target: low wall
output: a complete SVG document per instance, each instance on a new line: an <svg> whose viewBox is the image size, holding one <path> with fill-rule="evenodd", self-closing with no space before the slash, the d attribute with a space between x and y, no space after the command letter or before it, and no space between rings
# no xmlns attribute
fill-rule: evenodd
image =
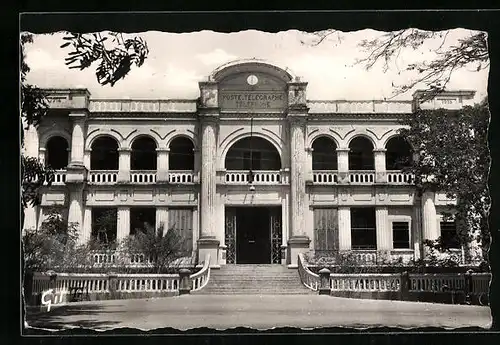
<svg viewBox="0 0 500 345"><path fill-rule="evenodd" d="M349 298L364 299L387 300L401 300L401 294L396 291L331 291L331 296Z"/></svg>

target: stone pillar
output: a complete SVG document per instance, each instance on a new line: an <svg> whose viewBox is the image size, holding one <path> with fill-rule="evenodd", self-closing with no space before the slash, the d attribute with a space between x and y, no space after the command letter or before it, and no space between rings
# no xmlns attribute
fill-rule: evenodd
<svg viewBox="0 0 500 345"><path fill-rule="evenodd" d="M28 205L24 210L24 217L23 232L24 234L24 230L33 230L37 229L37 206L33 206L28 204Z"/></svg>
<svg viewBox="0 0 500 345"><path fill-rule="evenodd" d="M131 154L131 150L128 148L120 148L119 150L118 148L119 154L119 168L117 180L118 183L130 183L130 168L131 160L130 158Z"/></svg>
<svg viewBox="0 0 500 345"><path fill-rule="evenodd" d="M69 115L72 120L73 126L72 130L71 145L71 160L70 165L75 166L84 166L84 158L85 136L85 122L87 114L86 112L73 112Z"/></svg>
<svg viewBox="0 0 500 345"><path fill-rule="evenodd" d="M338 207L338 216L339 238L339 252L347 251L351 251L351 216L349 207Z"/></svg>
<svg viewBox="0 0 500 345"><path fill-rule="evenodd" d="M167 148L158 148L156 149L157 153L157 182L163 183L167 183L169 180L168 174L169 166L169 149Z"/></svg>
<svg viewBox="0 0 500 345"><path fill-rule="evenodd" d="M337 161L339 177L339 182L344 183L348 183L349 179L348 180L349 162L349 153L350 149L348 148L338 148L336 149L337 155Z"/></svg>
<svg viewBox="0 0 500 345"><path fill-rule="evenodd" d="M46 148L43 147L39 149L39 151L38 158L40 162L43 166L45 166L46 156Z"/></svg>
<svg viewBox="0 0 500 345"><path fill-rule="evenodd" d="M118 243L126 238L130 233L130 210L128 207L124 207L120 206L119 208L118 206L117 219L117 241Z"/></svg>
<svg viewBox="0 0 500 345"><path fill-rule="evenodd" d="M434 192L424 192L422 196L422 242L425 240L436 240L439 236L437 225L437 215L434 200ZM425 248L424 246L423 251L424 258L426 255Z"/></svg>
<svg viewBox="0 0 500 345"><path fill-rule="evenodd" d="M422 242L422 223L421 219L422 215L420 200L418 200L418 204L415 205L413 211L413 222L411 231L412 235L411 237L413 242L414 254L414 259L417 260L421 258L423 254L422 251L423 247Z"/></svg>
<svg viewBox="0 0 500 345"><path fill-rule="evenodd" d="M377 255L377 259L382 260L390 258L390 253L392 246L391 240L392 238L388 220L388 208L384 206L376 206L376 239Z"/></svg>
<svg viewBox="0 0 500 345"><path fill-rule="evenodd" d="M86 149L84 152L84 165L87 170L90 170L91 160L91 149Z"/></svg>
<svg viewBox="0 0 500 345"><path fill-rule="evenodd" d="M84 244L89 242L91 237L92 229L92 208L88 206L85 206L84 209L83 222L83 226L82 231L79 236L78 239L79 244Z"/></svg>
<svg viewBox="0 0 500 345"><path fill-rule="evenodd" d="M380 183L386 183L386 149L382 149L381 148L373 150L375 167L375 182Z"/></svg>
<svg viewBox="0 0 500 345"><path fill-rule="evenodd" d="M434 201L434 192L425 192L422 196L422 228L423 240L436 240L439 236L437 225L437 214Z"/></svg>
<svg viewBox="0 0 500 345"><path fill-rule="evenodd" d="M78 231L80 237L82 232L83 226L83 184L73 184L69 186L69 200L68 221L68 225L73 223Z"/></svg>
<svg viewBox="0 0 500 345"><path fill-rule="evenodd" d="M204 260L205 254L210 253L211 261L211 266L217 266L219 241L216 236L215 230L217 222L216 221L216 171L217 143L216 139L217 135L217 128L218 124L215 118L211 117L202 119L202 145L201 190L200 194L201 202L201 218L200 237L198 241L199 255L199 260Z"/></svg>
<svg viewBox="0 0 500 345"><path fill-rule="evenodd" d="M306 197L305 182L306 178L305 143L305 114L291 116L289 113L290 129L290 150L291 154L290 181L290 197L291 217L290 238L288 243L290 256L290 267L296 267L299 253L307 251L309 248L310 240L306 232L306 211L308 207L308 203Z"/></svg>
<svg viewBox="0 0 500 345"><path fill-rule="evenodd" d="M155 226L157 231L163 224L163 231L164 233L169 230L168 229L169 225L168 214L168 207L162 206L156 208L156 222Z"/></svg>
<svg viewBox="0 0 500 345"><path fill-rule="evenodd" d="M24 132L24 149L23 151L26 156L31 157L38 157L39 149L39 134L37 128L32 125ZM27 126L25 118L21 118L23 129Z"/></svg>
<svg viewBox="0 0 500 345"><path fill-rule="evenodd" d="M312 162L313 148L306 148L306 183L312 183L313 181L313 169Z"/></svg>

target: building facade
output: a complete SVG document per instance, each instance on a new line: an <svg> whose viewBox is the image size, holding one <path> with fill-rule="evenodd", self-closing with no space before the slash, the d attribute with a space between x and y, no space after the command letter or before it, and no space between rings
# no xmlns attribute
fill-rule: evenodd
<svg viewBox="0 0 500 345"><path fill-rule="evenodd" d="M413 158L410 146L397 135L399 118L419 108L445 108L456 109L473 103L474 90L446 92L428 102L410 101L309 101L306 94L307 82L276 66L257 60L239 61L220 66L206 80L199 83L200 97L195 100L92 99L86 89L49 89L50 112L39 127L26 132L26 155L37 157L57 170L55 180L50 187L44 187L41 205L26 210L24 229L39 227L50 208L59 208L68 221L77 225L81 243L102 235L97 228L100 215L112 214L117 224L104 231L106 240L121 240L138 229L146 222L157 227L176 228L184 234L188 248L200 259L210 252L212 267L233 263L274 263L296 267L298 252L326 253L349 251L368 261L383 258L417 259L423 256L422 240L444 236L453 237L454 223L443 222L442 215L452 201L439 193L417 194L411 184L411 175L401 170Z"/></svg>

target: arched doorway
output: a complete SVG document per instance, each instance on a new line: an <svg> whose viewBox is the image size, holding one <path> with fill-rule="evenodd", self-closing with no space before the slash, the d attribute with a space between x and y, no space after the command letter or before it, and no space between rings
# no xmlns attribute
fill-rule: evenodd
<svg viewBox="0 0 500 345"><path fill-rule="evenodd" d="M413 151L409 143L405 139L400 136L395 136L388 141L386 145L386 170L402 170L403 168L411 166L413 162Z"/></svg>
<svg viewBox="0 0 500 345"><path fill-rule="evenodd" d="M349 149L349 170L374 170L374 165L373 144L369 139L365 137L360 136L355 138L350 142Z"/></svg>
<svg viewBox="0 0 500 345"><path fill-rule="evenodd" d="M68 165L68 161L69 145L66 139L60 136L54 136L49 139L46 146L46 157L45 161L48 166L55 170L65 169Z"/></svg>

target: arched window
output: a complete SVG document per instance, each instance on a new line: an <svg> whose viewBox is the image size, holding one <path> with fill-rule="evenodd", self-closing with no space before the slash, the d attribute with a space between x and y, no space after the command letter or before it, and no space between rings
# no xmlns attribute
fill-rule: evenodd
<svg viewBox="0 0 500 345"><path fill-rule="evenodd" d="M225 160L225 168L228 170L281 170L281 161L279 153L275 147L268 140L258 137L247 137L239 140L231 146L227 153Z"/></svg>
<svg viewBox="0 0 500 345"><path fill-rule="evenodd" d="M371 142L368 138L364 137L356 137L350 142L349 149L350 147L349 156L349 170L374 170L374 163L373 146Z"/></svg>
<svg viewBox="0 0 500 345"><path fill-rule="evenodd" d="M329 138L325 137L320 137L315 139L312 145L312 170L337 170L337 160L336 145L334 141Z"/></svg>
<svg viewBox="0 0 500 345"><path fill-rule="evenodd" d="M170 142L169 163L169 170L194 170L194 146L192 142L189 138L183 137L177 137Z"/></svg>
<svg viewBox="0 0 500 345"><path fill-rule="evenodd" d="M59 136L51 137L47 143L46 150L46 164L56 170L66 168L68 164L68 152L69 145L65 138Z"/></svg>
<svg viewBox="0 0 500 345"><path fill-rule="evenodd" d="M392 138L387 142L386 149L386 170L400 170L411 165L413 161L413 151L409 143L403 138L398 136Z"/></svg>
<svg viewBox="0 0 500 345"><path fill-rule="evenodd" d="M118 162L118 145L117 141L113 138L109 136L98 137L92 144L91 151L91 163L90 170L118 170L119 163Z"/></svg>
<svg viewBox="0 0 500 345"><path fill-rule="evenodd" d="M131 170L156 170L157 168L156 142L152 138L148 137L140 137L133 141L132 145L131 158Z"/></svg>

